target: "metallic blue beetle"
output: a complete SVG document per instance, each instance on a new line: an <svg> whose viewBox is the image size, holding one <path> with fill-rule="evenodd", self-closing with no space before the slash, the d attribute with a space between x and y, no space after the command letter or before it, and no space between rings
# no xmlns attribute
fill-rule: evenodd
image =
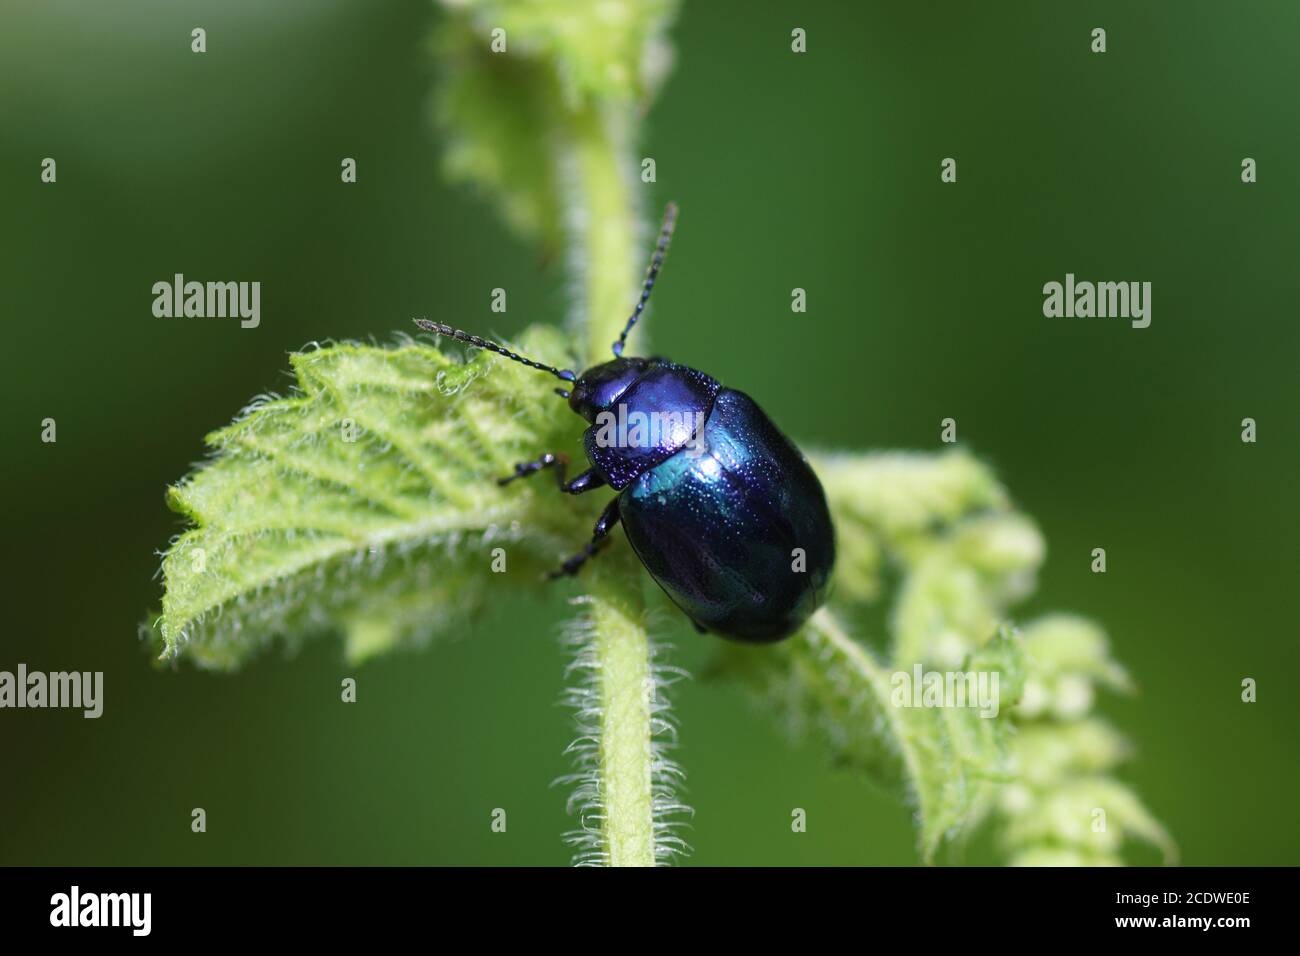
<svg viewBox="0 0 1300 956"><path fill-rule="evenodd" d="M612 528L621 521L632 547L649 573L699 630L749 642L774 642L794 632L824 600L834 560L834 530L821 484L803 456L747 394L726 387L700 371L659 358L625 358L622 354L627 335L641 316L667 252L678 212L670 203L640 298L613 350L615 358L580 374L538 363L481 338L439 323L416 319L421 328L487 349L570 382L571 390L555 389L590 424L583 441L591 468L566 482L566 456L549 453L519 465L500 484L554 467L561 491L577 495L606 485L618 492L602 513L585 548L564 562L552 577L572 575L605 544Z"/></svg>

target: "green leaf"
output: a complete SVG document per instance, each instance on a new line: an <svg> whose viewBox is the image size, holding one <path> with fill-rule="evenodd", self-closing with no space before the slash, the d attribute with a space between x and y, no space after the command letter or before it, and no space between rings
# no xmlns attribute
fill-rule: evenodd
<svg viewBox="0 0 1300 956"><path fill-rule="evenodd" d="M436 91L435 120L446 138L442 168L450 182L469 183L494 200L504 221L522 237L538 239L548 253L560 247L563 220L559 195L560 157L556 115L560 96L553 69L528 57L496 55L465 18L452 16L444 24L434 41L443 78Z"/></svg>
<svg viewBox="0 0 1300 956"><path fill-rule="evenodd" d="M571 155L576 145L574 123L595 104L617 104L615 111L628 114L648 103L670 66L671 50L663 35L677 8L676 0L464 0L447 4L448 14L432 42L441 73L434 109L436 121L447 142L443 166L451 181L472 183L495 202L505 221L523 237L539 240L548 255L561 247L566 212L561 196L574 195L575 214L582 208L585 188L563 182L583 174L582 163ZM493 31L504 31L505 50L493 51Z"/></svg>
<svg viewBox="0 0 1300 956"><path fill-rule="evenodd" d="M1008 717L984 718L975 708L951 709L898 706L895 701L900 672L880 662L873 653L848 634L833 612L823 608L796 636L769 648L726 647L719 666L760 693L766 707L784 714L793 735L822 737L837 764L863 772L870 780L915 807L920 851L925 860L931 860L944 838L956 838L978 821L988 807L994 784L1009 778L1007 750ZM993 641L969 670L999 671L1000 683L1015 687L1020 666L1018 642L1008 635Z"/></svg>
<svg viewBox="0 0 1300 956"><path fill-rule="evenodd" d="M583 506L555 507L553 484L544 480L499 487L494 480L544 451L569 449L575 437L568 412L546 377L484 352L464 364L427 345L411 343L388 349L342 343L292 355L298 386L291 397L260 399L234 423L208 436L212 459L169 491L169 504L195 524L172 544L162 560L165 591L159 629L167 655L188 657L202 666L230 670L276 635L294 641L318 632L342 632L349 656L358 660L400 645L422 642L482 607L491 586L507 580L530 585L572 547L591 518ZM564 339L554 330L539 327L526 332L518 347L546 361L566 361ZM492 550L506 550L506 574L491 573ZM550 491L552 507L537 507L538 494Z"/></svg>
<svg viewBox="0 0 1300 956"><path fill-rule="evenodd" d="M504 30L505 50L494 56L523 58L549 65L557 73L565 100L571 106L588 97L636 100L652 94L669 67L671 55L662 34L677 12L678 0L447 0L444 6L457 14L469 34L486 50L494 29Z"/></svg>
<svg viewBox="0 0 1300 956"><path fill-rule="evenodd" d="M1078 617L1047 617L1019 633L1009 625L1011 606L1031 593L1045 549L1037 528L1014 508L990 471L963 450L934 455L907 453L824 456L816 460L836 523L838 555L834 584L834 610L822 609L801 633L773 648L725 648L716 669L740 679L759 694L768 711L783 715L794 734L812 733L825 739L836 761L906 800L915 808L921 858L931 861L944 843L962 840L986 819L995 821L1003 849L1013 861L1114 863L1125 836L1154 842L1171 855L1172 842L1136 797L1108 774L1127 751L1123 738L1089 715L1097 686L1125 690L1128 678L1110 656L1100 629ZM996 713L970 706L917 706L906 690L930 672L997 680ZM851 635L887 594L888 651L875 651ZM1091 835L1090 822L1098 805L1106 807L1111 826L1100 838Z"/></svg>
<svg viewBox="0 0 1300 956"><path fill-rule="evenodd" d="M998 839L1011 862L1023 865L1113 865L1122 863L1121 849L1126 838L1143 841L1159 849L1167 863L1177 860L1177 848L1172 838L1130 788L1110 776L1118 764L1130 756L1131 747L1120 733L1092 713L1098 688L1131 693L1133 686L1123 669L1110 658L1106 637L1094 623L1072 615L1052 615L1028 624L1023 633L1027 670L1024 695L1014 714L1019 730L1012 743L1018 779L999 796Z"/></svg>

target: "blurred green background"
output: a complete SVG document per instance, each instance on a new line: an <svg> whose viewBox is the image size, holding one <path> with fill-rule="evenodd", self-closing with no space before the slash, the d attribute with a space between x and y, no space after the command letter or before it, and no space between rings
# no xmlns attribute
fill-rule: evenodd
<svg viewBox="0 0 1300 956"><path fill-rule="evenodd" d="M647 121L643 154L656 157L659 183L644 188L648 218L670 197L682 202L682 224L649 322L656 348L754 394L805 447L936 449L946 415L1043 527L1050 551L1038 594L1022 611L1075 610L1103 622L1142 693L1100 706L1139 746L1125 774L1178 839L1186 864L1299 864L1295 598L1300 536L1296 358L1300 345L1296 251L1300 8L1293 3L790 4L687 2L674 32L678 65ZM356 706L337 702L344 664L336 641L312 642L292 661L275 652L234 677L153 669L135 627L160 597L156 552L181 527L162 495L204 452L201 439L261 391L288 387L286 352L325 337L388 337L417 314L507 334L566 312L565 276L511 237L482 200L444 184L428 106L438 73L426 50L439 11L426 2L48 2L0 7L0 301L3 307L5 613L0 668L104 670L107 710L97 722L68 711L0 711L0 862L11 864L367 863L564 864L565 787L572 717L558 704L567 657L556 639L564 602L507 601L457 640L362 666ZM675 689L696 864L908 864L916 860L908 811L784 736L738 689L695 679ZM201 279L261 279L263 322L154 319L150 285L177 272ZM1153 282L1153 324L1043 318L1041 286L1065 276ZM699 674L710 644L684 631L671 660ZM790 289L807 288L809 313L791 321ZM358 158L359 184L339 184L341 157ZM488 312L494 286L509 288L509 315ZM1109 573L1089 573L1091 548L1108 549ZM1107 28L1109 53L1088 52L1092 27ZM807 29L809 53L789 52L791 27ZM189 52L192 27L208 29L208 54ZM808 809L808 833L789 832L792 806ZM939 161L957 158L959 183L940 183ZM45 156L58 159L58 185L38 181ZM1257 445L1238 440L1244 416L1260 423ZM1259 681L1259 703L1238 701L1245 676ZM1259 183L1239 182L1244 156L1258 160ZM208 810L208 833L189 832L194 806ZM508 810L508 833L489 831L492 808ZM40 443L44 417L57 419L58 444ZM962 860L994 859L978 840Z"/></svg>

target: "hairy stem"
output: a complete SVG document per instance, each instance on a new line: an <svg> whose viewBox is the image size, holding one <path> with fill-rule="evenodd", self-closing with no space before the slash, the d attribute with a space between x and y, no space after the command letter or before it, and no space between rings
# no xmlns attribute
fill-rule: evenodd
<svg viewBox="0 0 1300 956"><path fill-rule="evenodd" d="M651 702L653 687L648 636L642 622L640 592L628 582L628 575L637 573L630 560L612 559L592 577L590 610L593 625L601 715L599 766L605 848L610 866L651 866L656 860L652 779L653 760Z"/></svg>
<svg viewBox="0 0 1300 956"><path fill-rule="evenodd" d="M597 763L602 855L611 866L650 866L656 859L653 777L654 762L652 705L653 681L650 640L643 624L643 605L637 570L623 548L594 561L588 579L600 721ZM631 158L621 111L604 109L594 100L571 115L568 136L576 188L573 200L573 237L582 289L582 314L588 358L594 362L607 360L636 295L635 272L636 219L629 180Z"/></svg>

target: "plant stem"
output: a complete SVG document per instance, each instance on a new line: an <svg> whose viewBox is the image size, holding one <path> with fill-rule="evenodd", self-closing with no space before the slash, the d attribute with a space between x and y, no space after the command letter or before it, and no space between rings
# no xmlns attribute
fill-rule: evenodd
<svg viewBox="0 0 1300 956"><path fill-rule="evenodd" d="M600 778L604 842L610 866L650 866L655 864L654 812L652 789L653 748L650 704L653 682L650 664L648 635L642 623L640 591L628 583L628 575L638 573L625 554L613 555L592 581L590 608L596 646L601 713Z"/></svg>
<svg viewBox="0 0 1300 956"><path fill-rule="evenodd" d="M583 285L583 315L588 358L595 363L612 359L611 346L621 331L638 293L635 270L636 250L636 218L629 180L631 161L626 124L617 113L594 103L572 114L570 133L577 180L576 236L581 252L580 268Z"/></svg>
<svg viewBox="0 0 1300 956"><path fill-rule="evenodd" d="M651 866L656 860L653 787L652 703L653 681L649 638L644 626L639 571L624 548L613 548L594 563L589 578L600 723L598 760L601 840L607 861L611 866ZM636 221L630 185L630 156L627 131L621 117L631 111L605 109L595 100L571 115L567 131L576 181L574 238L580 257L577 262L583 286L582 315L588 358L595 362L611 359L610 347L619 334L636 295L635 267Z"/></svg>

